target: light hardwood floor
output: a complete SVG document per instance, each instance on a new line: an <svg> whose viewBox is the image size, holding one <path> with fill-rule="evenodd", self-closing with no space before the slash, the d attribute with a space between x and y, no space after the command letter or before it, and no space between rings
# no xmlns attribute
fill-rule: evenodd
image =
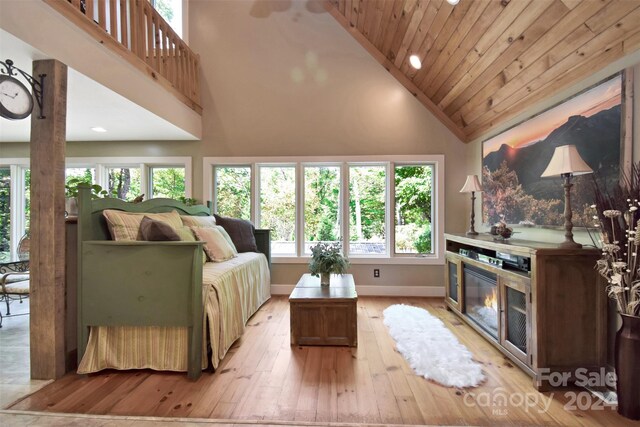
<svg viewBox="0 0 640 427"><path fill-rule="evenodd" d="M243 336L232 348L216 372L205 372L198 381L190 382L184 374L146 371L108 372L86 376L68 375L13 405L11 409L70 413L209 418L229 420L291 421L301 423L332 422L398 424L477 425L593 425L612 426L639 425L620 417L611 407L592 410L566 410L564 406L571 403L564 390L541 394L532 387L531 379L470 328L445 309L442 299L361 297L358 302L358 348L334 347L291 347L289 343L289 314L287 297L276 296L264 305L250 320ZM383 323L383 309L398 302L422 307L441 319L484 367L487 381L478 388L461 390L443 387L416 375L395 348L394 342ZM493 406L484 400L502 394L509 398L508 406Z"/></svg>

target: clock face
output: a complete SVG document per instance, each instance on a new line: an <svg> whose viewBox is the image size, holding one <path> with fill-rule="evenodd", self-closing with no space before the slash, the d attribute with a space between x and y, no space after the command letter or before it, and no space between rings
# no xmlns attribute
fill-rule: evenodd
<svg viewBox="0 0 640 427"><path fill-rule="evenodd" d="M0 116L14 120L27 118L31 113L33 108L33 97L25 85L13 77L6 75L0 75Z"/></svg>

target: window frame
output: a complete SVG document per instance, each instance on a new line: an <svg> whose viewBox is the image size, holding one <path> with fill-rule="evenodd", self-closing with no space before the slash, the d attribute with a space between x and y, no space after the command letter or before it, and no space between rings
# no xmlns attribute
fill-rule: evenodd
<svg viewBox="0 0 640 427"><path fill-rule="evenodd" d="M295 223L294 234L295 238L294 242L295 252L292 254L285 254L281 255L275 254L272 250L272 255L278 258L289 257L297 257L299 252L299 228L301 220L298 206L300 202L299 186L300 178L300 169L298 164L294 162L256 162L253 167L255 178L252 183L252 193L254 194L253 205L251 208L252 214L252 221L255 225L260 224L261 206L261 168L294 168L295 190Z"/></svg>
<svg viewBox="0 0 640 427"><path fill-rule="evenodd" d="M251 190L252 197L251 220L254 224L258 224L259 206L259 175L257 171L258 165L273 166L296 166L296 256L272 256L273 263L297 264L308 263L310 255L304 253L304 193L305 187L304 166L340 166L340 184L341 200L339 213L341 220L341 237L344 250L352 264L373 264L444 265L445 194L444 189L445 155L437 155L350 156L254 157L203 157L203 200L215 202L213 190L215 185L213 181L215 167L250 167L252 175ZM432 167L432 248L433 254L395 254L395 166L416 165L427 164ZM350 254L349 249L349 176L350 166L386 165L385 201L386 253L381 255Z"/></svg>
<svg viewBox="0 0 640 427"><path fill-rule="evenodd" d="M301 181L299 188L300 197L299 202L301 209L295 209L300 212L300 220L297 226L301 228L301 239L298 239L300 244L298 248L298 253L300 257L310 256L311 253L305 253L305 244L306 240L304 227L305 223L306 189L306 181L305 168L310 167L314 167L318 168L325 167L338 167L340 176L339 191L338 217L340 221L340 237L343 241L343 227L344 228L342 212L344 208L343 189L343 164L340 162L300 162L299 169L299 174ZM348 247L343 243L343 252L347 252Z"/></svg>
<svg viewBox="0 0 640 427"><path fill-rule="evenodd" d="M151 167L185 167L185 197L192 197L192 157L157 157L147 156L145 157L66 157L65 162L65 178L66 176L66 168L95 168L95 182L105 188L107 187L107 169L111 167L119 167L124 166L141 168L141 191L145 193L145 197L152 194ZM17 253L17 246L25 231L25 209L26 205L25 182L26 169L30 169L30 158L26 157L18 158L0 158L0 167L9 167L11 178L11 188L10 203L11 207L10 218L10 254L14 257Z"/></svg>
<svg viewBox="0 0 640 427"><path fill-rule="evenodd" d="M391 185L394 211L390 213L394 216L391 218L392 234L393 241L390 247L391 254L396 257L405 257L426 256L433 255L431 254L397 253L395 243L396 232L395 209L395 204L396 196L395 192L396 188L395 183L395 171L396 167L409 166L420 166L429 165L432 169L432 188L435 188L436 174L436 166L428 163L412 162L396 162L392 164L390 182L394 184ZM435 203L433 201L434 199L432 195L431 212L431 218L434 218L436 214L434 207ZM434 227L432 221L432 244L433 254L435 254L435 244L433 243Z"/></svg>
<svg viewBox="0 0 640 427"><path fill-rule="evenodd" d="M153 198L153 185L151 173L151 169L155 167L184 167L185 171L185 197L189 198L192 197L192 157L66 157L65 168L86 168L95 167L96 171L96 183L106 189L108 186L108 169L113 168L139 168L140 172L141 194L145 194L145 200Z"/></svg>

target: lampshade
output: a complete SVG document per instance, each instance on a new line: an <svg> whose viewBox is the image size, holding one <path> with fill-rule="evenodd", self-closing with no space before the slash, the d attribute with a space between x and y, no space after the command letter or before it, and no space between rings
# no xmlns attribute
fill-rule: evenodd
<svg viewBox="0 0 640 427"><path fill-rule="evenodd" d="M564 174L581 175L594 172L584 161L579 154L575 146L576 145L566 145L564 146L556 147L553 155L547 167L540 177L556 177Z"/></svg>
<svg viewBox="0 0 640 427"><path fill-rule="evenodd" d="M466 181L464 185L460 191L462 193L479 192L483 191L477 175L468 175Z"/></svg>

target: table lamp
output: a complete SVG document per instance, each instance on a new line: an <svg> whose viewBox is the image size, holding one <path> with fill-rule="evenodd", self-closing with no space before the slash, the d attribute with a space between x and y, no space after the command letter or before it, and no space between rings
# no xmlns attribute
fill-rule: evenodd
<svg viewBox="0 0 640 427"><path fill-rule="evenodd" d="M466 234L466 235L473 236L478 235L474 228L475 214L474 210L475 202L475 192L481 192L482 188L477 175L468 175L466 181L464 185L460 191L462 193L471 193L471 216L470 227Z"/></svg>
<svg viewBox="0 0 640 427"><path fill-rule="evenodd" d="M565 241L559 244L559 248L570 249L582 248L582 245L574 241L572 230L573 226L572 221L571 196L571 177L590 173L594 172L583 160L576 149L575 145L563 145L565 146L556 147L553 155L547 167L541 176L542 178L549 177L560 177L564 178L565 201L564 213L565 223Z"/></svg>

